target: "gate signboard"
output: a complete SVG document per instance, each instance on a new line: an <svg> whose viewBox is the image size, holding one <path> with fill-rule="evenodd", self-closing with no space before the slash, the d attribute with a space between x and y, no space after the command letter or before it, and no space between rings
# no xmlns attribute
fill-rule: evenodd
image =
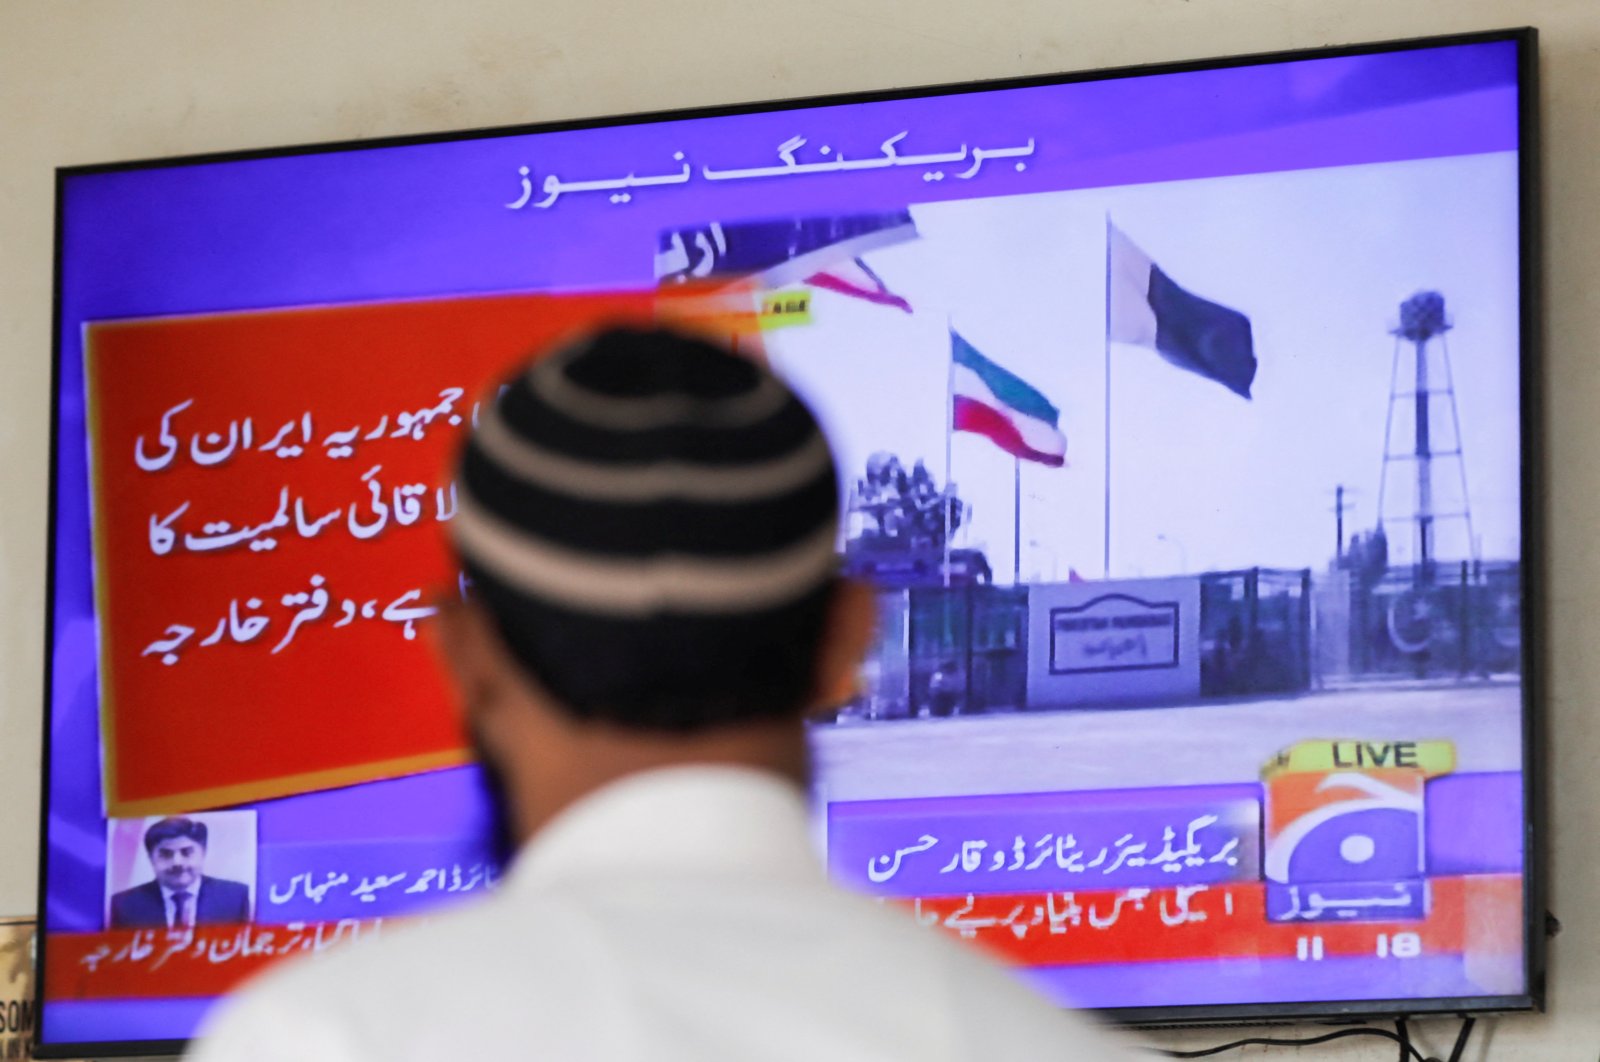
<svg viewBox="0 0 1600 1062"><path fill-rule="evenodd" d="M1199 695L1199 590L1197 578L1178 578L1037 585L1029 589L1028 707L1155 703Z"/></svg>

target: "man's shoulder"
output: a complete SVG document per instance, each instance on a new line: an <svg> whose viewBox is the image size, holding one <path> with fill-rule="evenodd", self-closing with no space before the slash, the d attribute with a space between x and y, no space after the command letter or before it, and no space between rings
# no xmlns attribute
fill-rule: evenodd
<svg viewBox="0 0 1600 1062"><path fill-rule="evenodd" d="M584 1021L585 1008L633 979L626 991L676 998L691 984L715 990L735 980L774 994L773 1001L811 1013L840 1016L819 1021L841 1035L856 1022L869 1037L910 1021L928 1024L927 1036L960 1044L948 1057L1018 1060L1040 1054L1063 1059L1119 1060L1125 1054L1091 1022L1050 1004L972 946L863 897L825 886L703 888L677 880L648 883L617 881L504 894L393 930L269 972L220 1009L209 1030L216 1044L201 1062L228 1058L227 1046L245 1043L289 1016L350 1053L325 1057L384 1057L394 1035L393 1016L424 1006L524 1007L519 1013L553 1043ZM876 985L871 1019L855 1013L863 984ZM745 976L753 955L761 956L757 975Z"/></svg>
<svg viewBox="0 0 1600 1062"><path fill-rule="evenodd" d="M1068 1005L1050 1000L1023 981L1020 971L941 928L919 924L909 911L888 907L867 897L837 890L843 895L836 901L860 920L862 936L874 938L882 945L882 957L902 970L909 979L914 971L927 995L960 1001L945 1012L951 1017L950 1035L965 1045L954 1057L1009 1059L1026 1057L1029 1047L1037 1050L1042 1058L1118 1060L1128 1056L1127 1050L1091 1016L1074 1011Z"/></svg>
<svg viewBox="0 0 1600 1062"><path fill-rule="evenodd" d="M368 995L366 985L381 984L386 992L397 985L422 986L430 984L432 975L448 970L495 939L496 919L481 911L490 901L436 915L397 922L378 920L363 925L325 951L279 964L245 985L242 995L287 1004L347 1002Z"/></svg>
<svg viewBox="0 0 1600 1062"><path fill-rule="evenodd" d="M110 928L139 928L165 924L165 905L157 884L154 880L112 894L109 905Z"/></svg>
<svg viewBox="0 0 1600 1062"><path fill-rule="evenodd" d="M232 1062L240 1057L275 1059L292 1057L258 1044L289 1021L296 1030L297 1060L375 1058L368 1042L374 1029L387 1029L393 1016L429 1003L433 996L466 990L466 982L481 978L483 972L469 960L473 951L494 938L494 918L485 920L479 910L491 901L394 926L385 924L364 929L322 953L290 959L255 977L220 1003L208 1016L193 1054L201 1062Z"/></svg>
<svg viewBox="0 0 1600 1062"><path fill-rule="evenodd" d="M207 875L202 877L201 888L214 891L216 895L235 895L248 897L249 886L242 882Z"/></svg>
<svg viewBox="0 0 1600 1062"><path fill-rule="evenodd" d="M112 903L116 904L129 902L139 899L160 898L159 887L156 881L152 880L117 892L112 895Z"/></svg>

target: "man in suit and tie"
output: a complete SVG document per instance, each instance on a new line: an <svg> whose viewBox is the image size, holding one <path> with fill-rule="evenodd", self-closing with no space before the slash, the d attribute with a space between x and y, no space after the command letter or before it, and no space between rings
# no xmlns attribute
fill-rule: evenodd
<svg viewBox="0 0 1600 1062"><path fill-rule="evenodd" d="M156 879L116 894L111 899L110 928L186 927L201 924L243 923L250 921L249 887L243 883L207 876L203 873L208 837L206 824L188 818L168 817L147 828L143 842Z"/></svg>

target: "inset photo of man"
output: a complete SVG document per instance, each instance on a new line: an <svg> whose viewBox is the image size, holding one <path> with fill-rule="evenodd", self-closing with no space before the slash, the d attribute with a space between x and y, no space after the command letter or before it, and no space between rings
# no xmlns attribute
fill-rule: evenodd
<svg viewBox="0 0 1600 1062"><path fill-rule="evenodd" d="M197 925L248 923L252 920L256 854L256 816L254 812L214 812L194 815L112 820L108 822L107 879L107 925L111 928L180 928Z"/></svg>

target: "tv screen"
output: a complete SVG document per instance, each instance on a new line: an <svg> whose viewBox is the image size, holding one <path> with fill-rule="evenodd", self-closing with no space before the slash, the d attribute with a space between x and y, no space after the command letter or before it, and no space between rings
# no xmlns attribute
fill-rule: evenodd
<svg viewBox="0 0 1600 1062"><path fill-rule="evenodd" d="M42 1054L172 1050L231 987L284 957L309 956L485 894L497 881L486 795L427 645L437 595L467 592L445 545L456 503L449 458L496 382L529 352L593 321L669 321L716 335L790 378L830 431L842 469L840 568L878 588L882 621L854 698L811 723L818 852L837 881L995 954L1051 999L1133 1021L1529 1008L1540 992L1532 897L1527 532L1532 32L1520 32L438 136L69 169L59 174L42 918Z"/></svg>

